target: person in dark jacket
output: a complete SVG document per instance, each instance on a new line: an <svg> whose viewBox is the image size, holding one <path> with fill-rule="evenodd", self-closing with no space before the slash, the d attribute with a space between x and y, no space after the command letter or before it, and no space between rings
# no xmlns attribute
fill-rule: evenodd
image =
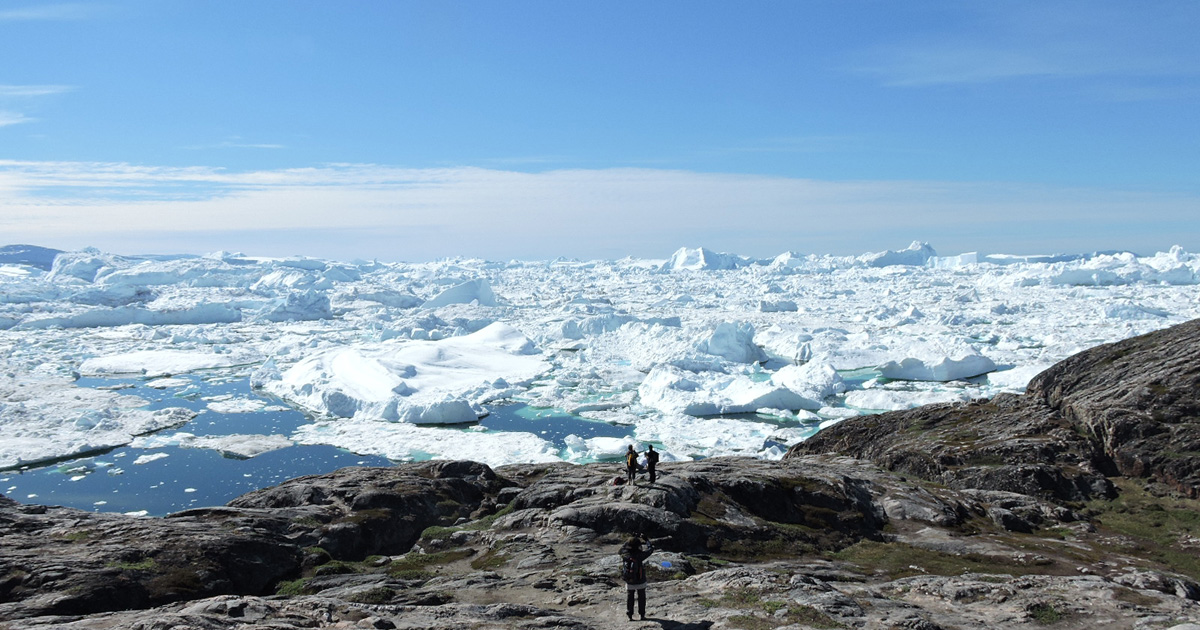
<svg viewBox="0 0 1200 630"><path fill-rule="evenodd" d="M655 451L653 445L648 445L648 449L645 455L646 467L649 479L649 483L653 484L656 480L656 466L659 460L659 453Z"/></svg>
<svg viewBox="0 0 1200 630"><path fill-rule="evenodd" d="M622 579L626 582L627 594L627 617L633 621L635 596L638 604L638 613L641 620L645 619L647 577L644 562L654 551L653 546L636 537L631 537L620 549L619 554L621 559Z"/></svg>

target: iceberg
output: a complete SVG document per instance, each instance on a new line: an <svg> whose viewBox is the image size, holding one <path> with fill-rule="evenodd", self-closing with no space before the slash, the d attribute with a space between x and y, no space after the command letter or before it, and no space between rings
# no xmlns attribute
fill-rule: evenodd
<svg viewBox="0 0 1200 630"><path fill-rule="evenodd" d="M547 370L549 365L538 353L531 340L508 324L494 323L475 333L436 341L393 340L337 347L321 351L300 361L276 378L268 371L256 371L254 379L266 391L320 416L347 418L356 417L415 423L448 424L472 422L485 413L481 406L484 402L509 396L524 389L534 378Z"/></svg>
<svg viewBox="0 0 1200 630"><path fill-rule="evenodd" d="M914 240L907 249L898 251L888 250L879 253L865 254L858 259L868 267L881 267L902 265L907 266L923 266L936 257L936 252L929 244Z"/></svg>
<svg viewBox="0 0 1200 630"><path fill-rule="evenodd" d="M973 347L964 343L942 340L933 341L919 340L891 350L891 354L902 354L903 358L886 362L875 367L883 377L895 380L928 381L948 381L968 378L988 373L996 369L996 364Z"/></svg>
<svg viewBox="0 0 1200 630"><path fill-rule="evenodd" d="M487 279L483 278L473 280L448 288L421 305L422 309L432 309L453 304L464 304L477 303L482 306L497 306L496 298Z"/></svg>

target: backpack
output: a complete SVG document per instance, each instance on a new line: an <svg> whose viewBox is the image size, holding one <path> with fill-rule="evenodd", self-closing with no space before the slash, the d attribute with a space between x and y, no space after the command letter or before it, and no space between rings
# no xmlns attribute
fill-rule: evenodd
<svg viewBox="0 0 1200 630"><path fill-rule="evenodd" d="M644 567L642 561L632 556L622 556L621 577L626 583L633 584L639 584L645 582Z"/></svg>

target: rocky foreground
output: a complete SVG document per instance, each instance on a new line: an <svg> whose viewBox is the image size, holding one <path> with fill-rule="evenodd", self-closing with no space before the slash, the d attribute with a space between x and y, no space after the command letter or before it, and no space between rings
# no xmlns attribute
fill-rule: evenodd
<svg viewBox="0 0 1200 630"><path fill-rule="evenodd" d="M353 468L294 480L242 496L227 506L192 510L161 518L138 518L0 501L0 627L101 629L348 628L904 628L1168 628L1200 630L1200 526L1200 320L1076 355L1037 377L1026 394L850 419L793 448L782 462L724 458L664 465L657 484L613 485L617 465L517 465L494 469L474 462L430 462L386 468ZM656 543L647 621L626 621L615 551L634 532Z"/></svg>

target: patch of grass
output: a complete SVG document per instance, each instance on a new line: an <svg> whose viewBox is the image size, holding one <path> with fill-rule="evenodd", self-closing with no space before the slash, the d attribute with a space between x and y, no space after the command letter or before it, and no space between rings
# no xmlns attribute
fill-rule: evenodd
<svg viewBox="0 0 1200 630"><path fill-rule="evenodd" d="M902 543L882 543L871 541L861 541L838 552L828 554L831 558L855 564L870 572L881 573L892 579L924 574L948 576L961 574L965 572L1018 575L1026 575L1034 569L1005 559L977 554L953 555L920 548ZM1040 567L1037 572L1045 572Z"/></svg>
<svg viewBox="0 0 1200 630"><path fill-rule="evenodd" d="M710 598L699 598L697 601L698 605L705 608L713 608L719 605L717 601Z"/></svg>
<svg viewBox="0 0 1200 630"><path fill-rule="evenodd" d="M1138 606L1148 607L1153 606L1161 602L1161 599L1155 597L1127 587L1122 586L1114 589L1114 596L1117 600Z"/></svg>
<svg viewBox="0 0 1200 630"><path fill-rule="evenodd" d="M1059 610L1052 605L1047 603L1038 603L1030 607L1028 611L1035 623L1042 625L1051 625L1059 622L1066 618L1067 612Z"/></svg>
<svg viewBox="0 0 1200 630"><path fill-rule="evenodd" d="M783 602L775 601L765 601L761 603L763 608L768 614L773 614L787 605Z"/></svg>
<svg viewBox="0 0 1200 630"><path fill-rule="evenodd" d="M457 527L431 526L424 529L420 536L420 540L432 541L433 540L447 540L451 534L461 530Z"/></svg>
<svg viewBox="0 0 1200 630"><path fill-rule="evenodd" d="M82 530L66 533L60 537L64 540L73 542L77 542L89 539L93 533L89 530Z"/></svg>
<svg viewBox="0 0 1200 630"><path fill-rule="evenodd" d="M389 570L388 575L396 579L410 581L427 581L436 575L424 569L409 569L397 569Z"/></svg>
<svg viewBox="0 0 1200 630"><path fill-rule="evenodd" d="M363 570L359 564L342 561L332 561L316 568L313 575L320 576L337 575L361 573Z"/></svg>
<svg viewBox="0 0 1200 630"><path fill-rule="evenodd" d="M297 596L311 594L311 591L308 587L309 578L301 578L296 580L280 582L276 588L276 595L293 596Z"/></svg>
<svg viewBox="0 0 1200 630"><path fill-rule="evenodd" d="M372 521L377 521L390 520L393 516L392 510L384 508L375 508L371 509L356 510L336 520L337 523L349 523L360 524Z"/></svg>
<svg viewBox="0 0 1200 630"><path fill-rule="evenodd" d="M154 569L157 565L153 558L145 558L139 561L122 561L124 562L113 561L106 563L106 567L129 571L142 570L149 570Z"/></svg>
<svg viewBox="0 0 1200 630"><path fill-rule="evenodd" d="M1178 546L1184 536L1200 537L1200 500L1171 497L1158 497L1146 492L1135 479L1113 479L1120 493L1115 500L1095 500L1087 503L1087 512L1094 520L1100 533L1118 534L1125 539L1111 543L1118 551L1146 558L1176 572L1200 581L1200 557Z"/></svg>
<svg viewBox="0 0 1200 630"><path fill-rule="evenodd" d="M392 601L396 595L395 590L385 586L379 586L368 590L356 592L349 595L346 599L352 602L366 604L386 604Z"/></svg>
<svg viewBox="0 0 1200 630"><path fill-rule="evenodd" d="M801 624L820 629L832 629L845 628L846 626L836 621L821 611L811 606L803 605L789 606L785 619L790 624Z"/></svg>
<svg viewBox="0 0 1200 630"><path fill-rule="evenodd" d="M761 599L760 595L757 591L746 588L737 588L724 592L719 602L727 607L738 608L752 608L757 607Z"/></svg>
<svg viewBox="0 0 1200 630"><path fill-rule="evenodd" d="M316 528L322 525L321 521L311 516L302 516L292 520L291 523L304 527L312 528Z"/></svg>
<svg viewBox="0 0 1200 630"><path fill-rule="evenodd" d="M467 558L475 554L474 549L456 549L425 554L410 553L391 563L388 568L388 574L399 579L416 580L428 579L434 575L426 568L435 565L443 565Z"/></svg>

